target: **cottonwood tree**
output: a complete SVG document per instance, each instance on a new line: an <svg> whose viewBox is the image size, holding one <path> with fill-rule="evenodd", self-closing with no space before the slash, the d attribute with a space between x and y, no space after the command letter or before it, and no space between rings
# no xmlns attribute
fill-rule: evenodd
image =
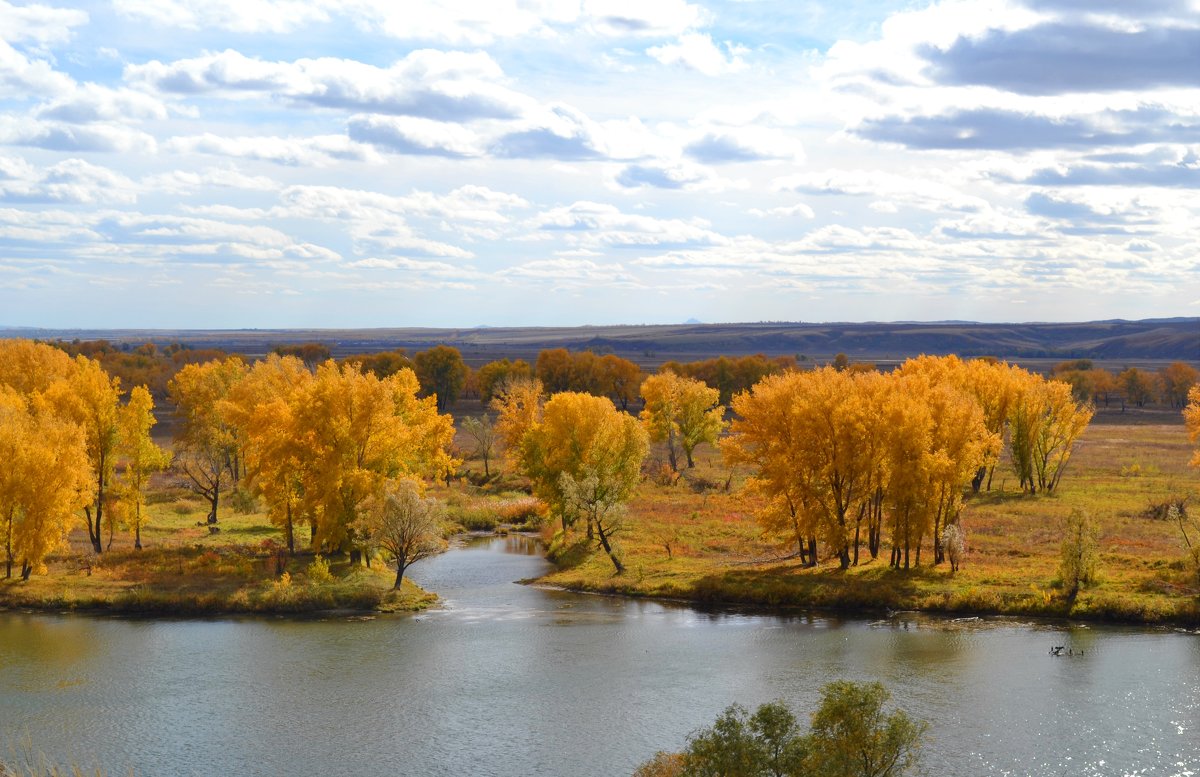
<svg viewBox="0 0 1200 777"><path fill-rule="evenodd" d="M540 379L516 377L507 379L500 384L490 405L497 413L495 424L496 435L511 466L520 466L522 442L527 432L541 421L544 403L544 390Z"/></svg>
<svg viewBox="0 0 1200 777"><path fill-rule="evenodd" d="M229 396L229 416L244 440L246 484L250 491L265 500L271 522L283 530L289 553L295 554L296 524L308 522L308 514L303 510L306 480L317 455L313 430L302 426L297 419L301 405L313 381L312 372L296 357L272 354L252 367L246 376L233 387Z"/></svg>
<svg viewBox="0 0 1200 777"><path fill-rule="evenodd" d="M16 390L0 386L0 453L5 464L0 469L0 520L3 524L6 578L11 578L14 562L20 561L20 576L27 580L33 571L41 568L46 555L64 544L75 515L91 498L91 467L81 429L77 425L59 418L49 412L32 410Z"/></svg>
<svg viewBox="0 0 1200 777"><path fill-rule="evenodd" d="M96 554L103 551L102 536L105 509L109 500L108 490L114 470L119 431L118 425L120 390L118 380L109 376L98 363L84 356L74 358L72 371L63 379L57 380L46 389L44 398L58 416L75 424L83 431L86 449L91 471L93 498L83 508L90 542Z"/></svg>
<svg viewBox="0 0 1200 777"><path fill-rule="evenodd" d="M1086 428L1094 412L1090 404L1077 404L1068 385L1059 381L1047 381L1038 376L1029 375L1014 399L1009 414L1009 447L1012 463L1022 488L1029 493L1051 492L1058 486L1074 448L1075 442Z"/></svg>
<svg viewBox="0 0 1200 777"><path fill-rule="evenodd" d="M680 376L671 372L665 372L647 378L640 388L646 404L640 416L652 440L667 442L669 463L673 471L679 472L677 449L682 449L689 469L694 467L693 451L701 443L715 444L725 424L724 417L725 408L717 403L719 392L700 381Z"/></svg>
<svg viewBox="0 0 1200 777"><path fill-rule="evenodd" d="M444 345L440 345L416 354L413 360L415 372L422 391L427 396L435 396L437 411L442 412L457 401L467 381L468 369L458 349Z"/></svg>
<svg viewBox="0 0 1200 777"><path fill-rule="evenodd" d="M305 430L309 440L303 485L303 509L314 527L313 546L321 550L357 553L355 524L365 504L390 479L415 476L442 477L459 463L448 454L454 431L451 417L439 414L434 397L417 398L420 388L415 374L406 368L383 380L362 372L354 365L338 365L330 361L319 366L309 387L297 398L295 428Z"/></svg>
<svg viewBox="0 0 1200 777"><path fill-rule="evenodd" d="M1194 386L1200 383L1200 371L1183 362L1176 361L1161 369L1159 375L1159 379L1164 401L1171 407L1184 407L1187 403L1189 393Z"/></svg>
<svg viewBox="0 0 1200 777"><path fill-rule="evenodd" d="M497 395L504 384L512 380L533 378L533 369L526 361L519 359L512 361L506 358L483 365L477 371L477 380L481 402L490 403Z"/></svg>
<svg viewBox="0 0 1200 777"><path fill-rule="evenodd" d="M408 477L387 482L372 508L365 513L362 529L369 546L381 549L392 559L396 569L395 591L401 588L405 571L412 564L437 553L445 547L439 521L441 510L436 500L422 497L418 483Z"/></svg>
<svg viewBox="0 0 1200 777"><path fill-rule="evenodd" d="M822 688L822 703L813 717L806 761L807 773L827 777L891 777L904 774L918 765L920 750L927 728L926 723L914 720L900 710L885 715L884 706L890 698L890 693L878 682L860 684L847 681L836 681Z"/></svg>
<svg viewBox="0 0 1200 777"><path fill-rule="evenodd" d="M232 389L247 373L247 366L236 356L222 360L188 365L179 371L169 384L169 391L179 423L174 445L176 466L185 477L189 487L209 502L208 524L217 524L221 493L239 479L241 473L240 444L236 428L229 418L228 398Z"/></svg>
<svg viewBox="0 0 1200 777"><path fill-rule="evenodd" d="M1064 534L1060 549L1059 575L1068 597L1074 599L1081 586L1094 582L1098 561L1099 528L1094 518L1084 510L1076 509L1071 512L1064 526Z"/></svg>
<svg viewBox="0 0 1200 777"><path fill-rule="evenodd" d="M534 492L561 520L563 532L569 529L577 517L588 518L587 535L592 539L595 528L594 514L577 512L579 502L565 489L563 485L573 483L596 495L605 504L621 504L629 498L640 479L640 469L648 449L648 441L645 431L636 419L616 409L610 399L577 392L562 392L551 397L544 407L541 420L530 427L522 439L520 447L520 465L523 472L532 481ZM592 478L597 480L590 488L584 485Z"/></svg>
<svg viewBox="0 0 1200 777"><path fill-rule="evenodd" d="M1188 396L1188 404L1184 411L1185 422L1190 441L1194 444L1200 443L1200 386L1195 386L1190 389ZM1200 448L1198 448L1189 464L1194 467L1200 467Z"/></svg>
<svg viewBox="0 0 1200 777"><path fill-rule="evenodd" d="M119 502L127 514L127 523L132 526L135 538L134 548L141 551L142 508L145 502L145 490L151 475L166 468L171 460L170 454L154 443L150 435L150 430L156 423L153 413L154 403L147 387L140 386L132 389L128 402L119 410L117 454L124 460L124 467L119 477L116 491Z"/></svg>

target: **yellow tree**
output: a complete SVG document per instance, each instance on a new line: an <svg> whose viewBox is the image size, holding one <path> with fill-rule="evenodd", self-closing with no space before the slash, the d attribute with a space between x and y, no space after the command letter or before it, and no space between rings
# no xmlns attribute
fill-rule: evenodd
<svg viewBox="0 0 1200 777"><path fill-rule="evenodd" d="M245 377L231 389L228 399L228 415L244 443L247 486L266 501L270 521L283 530L289 552L295 554L295 525L308 519L302 508L305 478L315 459L315 439L313 430L300 425L297 414L314 376L298 357L272 354L254 365Z"/></svg>
<svg viewBox="0 0 1200 777"><path fill-rule="evenodd" d="M124 461L124 468L120 476L117 492L134 531L135 549L141 550L142 507L145 501L145 490L151 475L166 468L170 462L170 454L154 443L150 435L150 430L156 423L153 413L154 403L149 391L144 385L132 389L128 402L118 412L118 442L117 451Z"/></svg>
<svg viewBox="0 0 1200 777"><path fill-rule="evenodd" d="M521 443L520 469L532 480L535 494L560 518L564 532L580 518L586 519L588 539L596 536L619 573L623 568L611 543L622 504L629 498L640 479L640 469L648 449L647 434L636 419L616 409L610 399L577 392L560 392L546 403L541 420L527 431Z"/></svg>
<svg viewBox="0 0 1200 777"><path fill-rule="evenodd" d="M1184 411L1185 421L1190 440L1194 444L1200 443L1200 386L1193 386L1188 395L1188 404ZM1198 448L1189 464L1194 467L1200 467L1200 448Z"/></svg>
<svg viewBox="0 0 1200 777"><path fill-rule="evenodd" d="M1176 361L1161 369L1159 375L1159 381L1163 394L1164 401L1172 407L1184 407L1188 399L1189 392L1200 380L1200 371L1183 362Z"/></svg>
<svg viewBox="0 0 1200 777"><path fill-rule="evenodd" d="M760 402L756 397L783 393L782 403L788 407L790 445L785 455L790 456L793 470L805 474L777 492L795 491L797 502L809 512L844 569L851 564L851 541L860 509L871 496L877 473L879 446L874 442L864 446L863 441L876 439L878 411L869 393L858 389L857 383L881 377L874 373L852 373L827 367L815 371L786 373L765 378L750 391L734 397L732 433L724 448L732 462L768 459L771 448L781 444L779 419L761 417L765 408L775 404ZM758 478L779 476L775 470L758 470Z"/></svg>
<svg viewBox="0 0 1200 777"><path fill-rule="evenodd" d="M42 567L45 557L64 543L75 514L90 498L91 470L80 427L45 412L31 411L26 403L15 391L5 387L0 393L0 451L5 463L0 470L0 517L4 522L4 541L6 561L6 577L11 577L14 560L21 560L21 577L26 580L33 571Z"/></svg>
<svg viewBox="0 0 1200 777"><path fill-rule="evenodd" d="M29 340L5 339L0 341L0 385L8 386L27 399L38 393L44 392L55 381L65 379L75 370L75 363L66 353L57 348Z"/></svg>
<svg viewBox="0 0 1200 777"><path fill-rule="evenodd" d="M1053 491L1059 483L1076 441L1089 424L1094 411L1090 404L1080 404L1075 401L1069 385L1058 381L1048 381L1027 372L1010 410L1009 424L1010 428L1009 446L1012 462L1022 489L1030 493Z"/></svg>
<svg viewBox="0 0 1200 777"><path fill-rule="evenodd" d="M495 395L490 405L498 414L495 423L495 431L510 466L519 466L521 443L528 431L541 421L543 409L543 385L539 379L517 376L503 380L495 390Z"/></svg>
<svg viewBox="0 0 1200 777"><path fill-rule="evenodd" d="M362 373L356 365L338 365L331 361L320 366L297 404L296 427L312 432L303 486L305 509L314 525L313 546L326 550L351 550L352 557L358 554L354 525L367 500L380 494L386 481L405 476L443 476L458 464L447 451L455 433L451 417L438 414L435 397L418 398L419 384L412 370L404 369L384 379Z"/></svg>
<svg viewBox="0 0 1200 777"><path fill-rule="evenodd" d="M681 376L673 372L663 372L648 378L643 382L641 390L646 404L640 416L652 440L666 442L670 465L674 471L678 471L677 447L683 449L689 469L694 466L693 452L700 443L715 444L724 426L724 408L716 403L720 392L697 380Z"/></svg>
<svg viewBox="0 0 1200 777"><path fill-rule="evenodd" d="M794 453L803 443L802 404L797 401L801 390L800 379L777 377L762 381L749 392L738 395L734 401L735 417L732 434L720 444L727 463L749 465L755 473L747 480L746 488L761 495L766 503L758 518L765 531L784 536L795 544L802 563L811 566L817 563L818 512L813 501L819 488L814 479L817 473L795 466Z"/></svg>
<svg viewBox="0 0 1200 777"><path fill-rule="evenodd" d="M223 490L238 479L241 467L239 457L240 451L236 428L228 417L228 396L233 386L245 376L247 369L239 357L229 357L222 361L211 361L201 364L189 364L179 371L169 384L170 397L175 404L179 427L175 440L175 465L186 478L190 488L209 502L210 508L207 523L217 523L220 497Z"/></svg>
<svg viewBox="0 0 1200 777"><path fill-rule="evenodd" d="M44 400L56 415L78 426L83 432L92 475L92 499L83 508L90 541L96 553L102 552L102 531L105 510L109 499L108 489L114 469L119 432L118 423L120 391L119 380L108 375L97 361L79 355L73 361L72 369L67 376L52 383L44 393Z"/></svg>

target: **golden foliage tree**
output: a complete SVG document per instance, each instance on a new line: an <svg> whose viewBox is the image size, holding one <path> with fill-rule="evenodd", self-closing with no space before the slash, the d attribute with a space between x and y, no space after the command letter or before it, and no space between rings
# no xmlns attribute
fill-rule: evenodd
<svg viewBox="0 0 1200 777"><path fill-rule="evenodd" d="M223 490L238 480L241 473L240 446L236 428L229 417L228 397L232 389L246 374L247 368L240 358L231 357L198 364L189 364L179 371L169 384L170 396L175 405L179 426L175 439L175 465L185 477L190 487L209 502L210 508L207 520L209 524L217 523L220 497Z"/></svg>
<svg viewBox="0 0 1200 777"><path fill-rule="evenodd" d="M91 469L81 429L45 410L34 410L12 387L2 386L0 390L0 454L4 460L4 467L0 468L0 518L3 522L6 578L11 578L14 561L20 560L22 579L42 567L46 556L64 543L75 515L91 498Z"/></svg>
<svg viewBox="0 0 1200 777"><path fill-rule="evenodd" d="M724 426L724 407L717 404L719 392L698 380L684 377L671 372L665 372L647 378L640 388L646 404L640 416L653 441L666 441L670 465L675 472L679 471L677 449L683 449L689 469L694 466L693 452L700 443L715 444Z"/></svg>
<svg viewBox="0 0 1200 777"><path fill-rule="evenodd" d="M1009 449L1014 469L1022 489L1030 493L1053 491L1058 485L1078 438L1086 428L1094 412L1090 404L1080 404L1075 401L1069 385L1059 381L1047 381L1039 376L1026 373L1021 387L1014 399L1009 416Z"/></svg>
<svg viewBox="0 0 1200 777"><path fill-rule="evenodd" d="M1188 395L1188 404L1184 411L1186 426L1190 440L1194 444L1200 443L1200 386L1193 386ZM1189 464L1194 467L1200 467L1200 448L1198 448Z"/></svg>
<svg viewBox="0 0 1200 777"><path fill-rule="evenodd" d="M141 551L142 508L145 502L145 490L153 473L161 471L169 465L171 456L151 440L150 431L156 422L153 412L154 404L149 390L142 385L133 389L127 402L118 412L118 437L117 452L124 462L124 467L119 478L116 490L118 501L122 504L135 536L134 548Z"/></svg>
<svg viewBox="0 0 1200 777"><path fill-rule="evenodd" d="M623 568L610 541L615 526L605 520L619 515L619 506L629 498L640 479L640 469L648 449L647 433L636 419L618 410L608 398L575 392L560 392L546 403L541 420L530 427L520 443L520 468L532 481L535 494L560 518L564 532L580 518L586 519L588 539L596 535L619 573Z"/></svg>
<svg viewBox="0 0 1200 777"><path fill-rule="evenodd" d="M498 413L495 423L495 431L510 466L520 466L522 441L529 430L541 421L543 409L543 385L539 379L526 377L515 377L503 381L496 390L490 406Z"/></svg>
<svg viewBox="0 0 1200 777"><path fill-rule="evenodd" d="M383 380L361 372L355 365L338 365L330 361L319 366L308 389L298 398L295 425L311 434L310 458L303 479L304 509L314 527L313 546L326 550L356 549L355 523L366 501L379 493L388 480L406 476L443 476L458 464L447 451L455 433L451 417L438 414L434 397L418 398L419 385L414 372L405 368Z"/></svg>

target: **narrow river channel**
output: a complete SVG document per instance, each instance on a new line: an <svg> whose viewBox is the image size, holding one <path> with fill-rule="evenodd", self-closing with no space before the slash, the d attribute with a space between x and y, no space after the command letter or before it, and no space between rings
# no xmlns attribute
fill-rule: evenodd
<svg viewBox="0 0 1200 777"><path fill-rule="evenodd" d="M566 593L513 584L547 568L531 539L510 537L475 540L412 569L413 578L445 599L444 609L419 615L370 618L166 620L0 613L0 752L25 735L52 758L103 766L111 777L174 775L463 775L597 777L626 775L658 749L680 749L689 731L711 722L728 704L784 700L800 711L813 709L821 684L834 679L881 680L907 712L931 723L924 762L929 773L944 775L1200 775L1200 636L1166 630L1036 623L997 619L959 621L905 614L883 619L701 612L687 607ZM1051 645L1068 645L1076 655L1055 658L1047 654Z"/></svg>

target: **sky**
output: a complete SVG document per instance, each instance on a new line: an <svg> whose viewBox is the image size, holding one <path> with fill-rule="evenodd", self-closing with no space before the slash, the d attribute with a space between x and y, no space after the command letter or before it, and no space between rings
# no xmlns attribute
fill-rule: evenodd
<svg viewBox="0 0 1200 777"><path fill-rule="evenodd" d="M1200 5L1182 0L949 0L939 3L664 0L123 0L44 4L0 1L0 326L210 328L568 325L762 321L1053 321L1200 315Z"/></svg>

